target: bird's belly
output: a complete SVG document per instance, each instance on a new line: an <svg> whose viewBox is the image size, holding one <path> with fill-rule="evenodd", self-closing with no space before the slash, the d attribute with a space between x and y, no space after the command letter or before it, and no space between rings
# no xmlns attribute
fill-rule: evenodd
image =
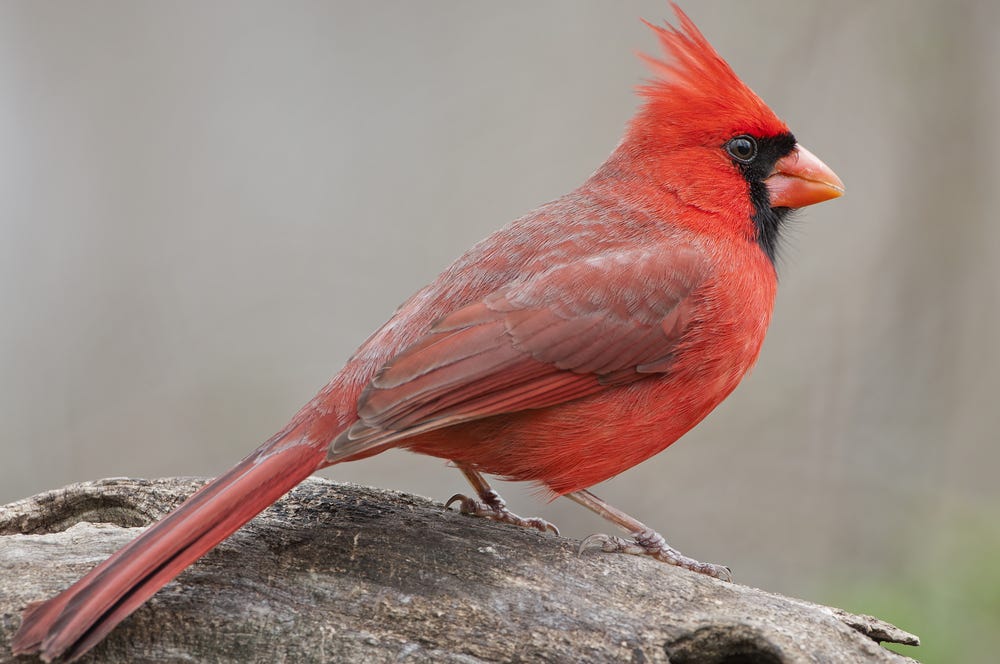
<svg viewBox="0 0 1000 664"><path fill-rule="evenodd" d="M588 487L610 478L660 452L697 424L733 390L752 363L750 358L745 362L734 362L723 368L655 376L589 397L551 407L495 416L416 436L404 444L413 451L471 465L482 472L516 480L539 482L560 495Z"/></svg>

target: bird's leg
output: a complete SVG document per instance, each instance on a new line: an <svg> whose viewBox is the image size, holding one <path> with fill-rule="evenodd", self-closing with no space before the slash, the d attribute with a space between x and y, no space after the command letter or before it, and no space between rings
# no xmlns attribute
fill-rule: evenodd
<svg viewBox="0 0 1000 664"><path fill-rule="evenodd" d="M565 495L569 498L619 526L631 534L631 539L601 534L592 535L583 540L580 546L581 551L592 546L597 547L606 552L618 552L636 555L648 555L660 561L729 582L733 580L731 570L727 567L709 563L702 563L686 556L670 546L661 535L641 522L605 502L586 489Z"/></svg>
<svg viewBox="0 0 1000 664"><path fill-rule="evenodd" d="M462 471L478 495L479 499L468 497L462 494L455 494L445 504L446 509L456 502L460 502L460 510L462 514L482 517L495 521L539 530L544 532L548 530L558 535L558 527L540 518L535 517L527 518L521 517L508 510L505 502L499 494L490 486L481 473L465 465L456 463L457 467Z"/></svg>

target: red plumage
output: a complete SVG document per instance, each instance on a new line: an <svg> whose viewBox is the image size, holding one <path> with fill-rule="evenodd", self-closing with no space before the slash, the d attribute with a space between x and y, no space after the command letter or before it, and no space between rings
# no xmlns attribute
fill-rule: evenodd
<svg viewBox="0 0 1000 664"><path fill-rule="evenodd" d="M681 28L655 28L669 60L647 59L658 77L639 90L646 100L614 153L581 188L532 212L480 242L398 309L284 430L62 594L29 608L13 645L14 653L40 652L44 659L81 656L165 583L314 470L397 447L452 460L470 476L486 504L480 511L500 520L519 521L494 504L479 473L535 482L609 515L585 489L658 453L695 425L734 389L757 358L771 314L776 286L770 239L787 209L838 196L842 187L832 172L794 142L785 125L736 76L684 14L675 8ZM651 555L723 577L721 570L656 550ZM614 522L627 527L643 526L623 515Z"/></svg>

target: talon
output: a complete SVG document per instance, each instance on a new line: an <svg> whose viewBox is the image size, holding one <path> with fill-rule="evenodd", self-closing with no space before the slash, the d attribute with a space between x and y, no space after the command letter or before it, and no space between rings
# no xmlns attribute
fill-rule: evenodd
<svg viewBox="0 0 1000 664"><path fill-rule="evenodd" d="M582 540L577 551L578 555L582 555L588 548L597 548L603 551L611 537L603 534L591 534Z"/></svg>
<svg viewBox="0 0 1000 664"><path fill-rule="evenodd" d="M559 536L559 531L556 526L540 518L535 517L529 518L521 517L507 509L506 503L500 495L488 485L480 473L471 468L458 464L461 469L477 492L479 500L459 494L453 495L445 504L445 510L457 501L461 501L461 512L466 515L482 517L493 521L531 528L544 532L550 531Z"/></svg>
<svg viewBox="0 0 1000 664"><path fill-rule="evenodd" d="M555 525L540 518L534 517L525 520L525 525L536 529L544 533L550 531L557 536L560 534L558 529Z"/></svg>
<svg viewBox="0 0 1000 664"><path fill-rule="evenodd" d="M714 568L714 573L710 573L710 575L722 581L730 583L734 582L734 577L730 567L723 565L710 565Z"/></svg>
<svg viewBox="0 0 1000 664"><path fill-rule="evenodd" d="M556 537L560 534L558 528L553 524L539 518L535 518L525 519L512 513L506 512L509 516L505 518L502 517L497 519L504 522L529 528L535 529L542 533L552 532Z"/></svg>
<svg viewBox="0 0 1000 664"><path fill-rule="evenodd" d="M538 530L544 533L550 531L559 536L559 531L556 526L540 518L523 518L509 511L505 506L504 502L494 491L484 496L485 501L480 501L461 494L455 494L445 502L444 507L447 511L455 502L460 503L460 513L469 516L477 516L501 523L505 523Z"/></svg>
<svg viewBox="0 0 1000 664"><path fill-rule="evenodd" d="M703 563L685 556L668 545L661 535L652 530L633 533L630 539L602 534L593 534L582 540L578 548L578 555L590 548L597 548L606 553L621 553L651 557L659 561L718 579L725 582L733 582L733 576L729 567L708 563Z"/></svg>
<svg viewBox="0 0 1000 664"><path fill-rule="evenodd" d="M598 534L590 535L581 542L578 551L581 552L596 545L604 552L614 552L648 556L660 561L729 582L733 580L732 571L727 567L701 562L685 556L669 545L659 533L605 502L586 489L583 489L564 495L631 533L631 537L627 540L621 537Z"/></svg>

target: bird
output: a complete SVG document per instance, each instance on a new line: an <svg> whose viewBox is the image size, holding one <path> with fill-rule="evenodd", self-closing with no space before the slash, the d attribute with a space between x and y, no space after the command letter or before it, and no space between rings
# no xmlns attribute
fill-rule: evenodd
<svg viewBox="0 0 1000 664"><path fill-rule="evenodd" d="M44 661L79 659L170 580L316 470L400 448L450 461L467 477L475 493L451 497L462 513L544 531L559 531L545 520L514 515L485 476L528 482L587 507L622 529L627 536L596 535L584 540L584 547L640 555L729 581L730 568L685 557L656 531L597 497L588 489L663 451L698 423L733 391L757 360L772 313L777 285L776 256L790 211L841 196L845 187L834 172L798 142L787 126L737 75L675 3L676 24L649 25L663 48L663 57L643 56L653 75L637 89L642 101L613 153L580 187L516 219L473 246L404 304L356 350L339 372L279 432L63 592L27 607L11 648L14 654L38 653Z"/></svg>

